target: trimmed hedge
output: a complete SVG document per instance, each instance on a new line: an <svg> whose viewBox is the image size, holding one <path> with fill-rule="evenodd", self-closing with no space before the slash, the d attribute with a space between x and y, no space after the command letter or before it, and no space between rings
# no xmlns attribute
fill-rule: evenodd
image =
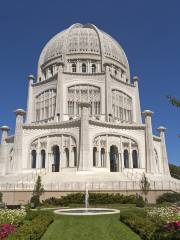
<svg viewBox="0 0 180 240"><path fill-rule="evenodd" d="M131 209L129 210L125 210L120 213L120 220L127 225L135 232L144 240L179 240L180 238L180 230L176 229L172 230L169 230L165 221L160 218L157 217L153 218L149 218L145 209Z"/></svg>
<svg viewBox="0 0 180 240"><path fill-rule="evenodd" d="M167 202L171 203L175 203L179 201L180 201L180 193L176 193L176 192L174 193L165 193L158 197L156 201L159 205L160 204Z"/></svg>
<svg viewBox="0 0 180 240"><path fill-rule="evenodd" d="M89 202L91 205L102 204L113 204L117 203L122 204L136 204L136 196L134 195L127 195L129 196L122 195L118 193L117 194L101 193L89 193ZM74 194L70 194L66 196L63 196L59 198L52 197L47 199L43 201L43 204L46 204L58 206L67 206L70 204L82 204L84 203L85 195L84 193L76 193Z"/></svg>
<svg viewBox="0 0 180 240"><path fill-rule="evenodd" d="M52 212L42 211L39 211L35 212L29 212L27 215L25 223L19 227L15 233L9 235L7 239L8 240L30 240L36 240L41 239L42 236L47 229L49 225L53 222L54 219L53 214Z"/></svg>
<svg viewBox="0 0 180 240"><path fill-rule="evenodd" d="M137 210L133 210L133 209L131 210L123 211L120 215L120 220L127 225L135 232L144 240L155 240L159 238L156 238L156 234L161 227L162 227L164 223L161 222L160 221L158 226L157 223L154 222L147 218L146 211L142 209Z"/></svg>

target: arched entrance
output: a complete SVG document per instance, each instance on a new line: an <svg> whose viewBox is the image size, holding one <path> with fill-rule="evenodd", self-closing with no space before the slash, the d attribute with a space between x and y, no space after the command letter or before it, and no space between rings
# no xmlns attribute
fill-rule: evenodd
<svg viewBox="0 0 180 240"><path fill-rule="evenodd" d="M52 147L53 157L52 172L59 172L60 160L60 155L59 146L56 145Z"/></svg>
<svg viewBox="0 0 180 240"><path fill-rule="evenodd" d="M117 172L118 170L118 148L114 145L113 144L110 148L110 171L113 172Z"/></svg>

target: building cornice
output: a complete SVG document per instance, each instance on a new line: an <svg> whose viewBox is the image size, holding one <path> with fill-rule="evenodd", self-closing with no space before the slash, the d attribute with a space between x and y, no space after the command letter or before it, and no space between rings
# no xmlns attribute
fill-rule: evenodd
<svg viewBox="0 0 180 240"><path fill-rule="evenodd" d="M128 129L139 130L137 129L141 130L145 130L146 126L145 124L139 124L131 123L133 124L123 123L118 123L106 122L91 120L90 118L89 123L91 125L93 125L103 127L109 128L122 129Z"/></svg>
<svg viewBox="0 0 180 240"><path fill-rule="evenodd" d="M81 73L75 72L77 73L72 72L74 73L70 72L63 72L63 74L69 75L73 75L78 76L76 75L87 76L92 76L101 75L105 75L105 72L95 73Z"/></svg>
<svg viewBox="0 0 180 240"><path fill-rule="evenodd" d="M45 123L39 123L23 124L22 127L24 129L49 129L60 128L64 128L79 127L80 125L80 119L77 119L73 120L59 122Z"/></svg>
<svg viewBox="0 0 180 240"><path fill-rule="evenodd" d="M57 79L58 73L55 74L55 75L47 79L40 82L37 82L31 85L34 87L39 86L47 83Z"/></svg>
<svg viewBox="0 0 180 240"><path fill-rule="evenodd" d="M115 75L110 74L111 78L127 86L131 87L135 87L135 85L134 84L130 84L123 81L114 76Z"/></svg>

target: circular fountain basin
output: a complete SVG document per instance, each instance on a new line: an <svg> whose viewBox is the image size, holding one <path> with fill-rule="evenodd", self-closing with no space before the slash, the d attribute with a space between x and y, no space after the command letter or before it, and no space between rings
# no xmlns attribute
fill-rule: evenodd
<svg viewBox="0 0 180 240"><path fill-rule="evenodd" d="M120 210L115 209L101 208L73 208L69 209L60 209L53 211L57 214L64 215L78 215L76 216L81 215L100 215L115 214L120 213Z"/></svg>

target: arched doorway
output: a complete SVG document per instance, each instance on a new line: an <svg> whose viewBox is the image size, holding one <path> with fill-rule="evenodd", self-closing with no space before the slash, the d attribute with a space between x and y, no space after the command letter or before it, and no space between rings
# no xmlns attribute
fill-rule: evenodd
<svg viewBox="0 0 180 240"><path fill-rule="evenodd" d="M129 154L127 149L125 149L124 152L123 156L124 154L124 168L129 168Z"/></svg>
<svg viewBox="0 0 180 240"><path fill-rule="evenodd" d="M59 146L55 145L55 147L54 145L52 149L53 155L53 161L52 168L52 172L59 172L60 160L60 155Z"/></svg>
<svg viewBox="0 0 180 240"><path fill-rule="evenodd" d="M45 150L41 150L41 168L45 168L45 166L46 154Z"/></svg>
<svg viewBox="0 0 180 240"><path fill-rule="evenodd" d="M36 150L32 150L31 153L31 166L32 168L36 168L36 157L37 155Z"/></svg>
<svg viewBox="0 0 180 240"><path fill-rule="evenodd" d="M138 168L138 157L137 150L133 150L132 155L133 164L133 168Z"/></svg>
<svg viewBox="0 0 180 240"><path fill-rule="evenodd" d="M110 148L110 171L113 172L117 172L118 170L118 148L114 145L113 144Z"/></svg>

